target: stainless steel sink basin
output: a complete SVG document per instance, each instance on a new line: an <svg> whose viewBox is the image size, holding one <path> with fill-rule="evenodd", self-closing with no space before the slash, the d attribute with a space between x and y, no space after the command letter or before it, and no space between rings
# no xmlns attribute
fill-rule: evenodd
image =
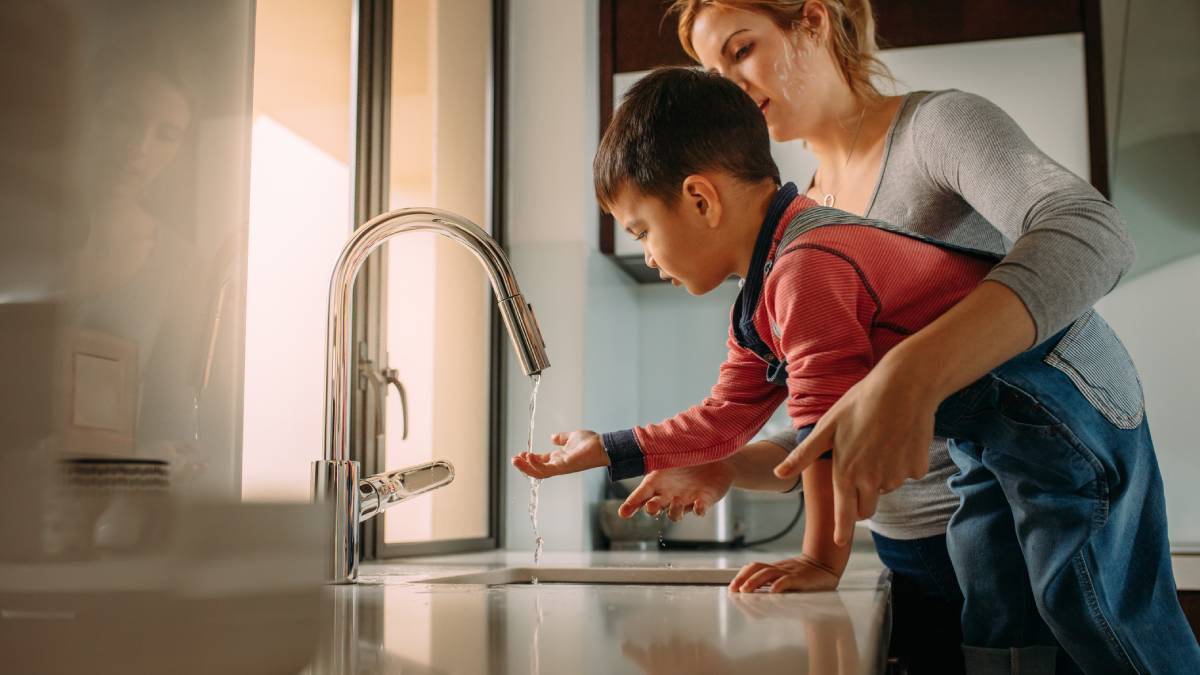
<svg viewBox="0 0 1200 675"><path fill-rule="evenodd" d="M488 585L532 584L535 577L538 583L647 585L698 585L721 586L729 584L739 570L731 568L614 567L510 567L481 572L426 579L419 582L433 584Z"/></svg>

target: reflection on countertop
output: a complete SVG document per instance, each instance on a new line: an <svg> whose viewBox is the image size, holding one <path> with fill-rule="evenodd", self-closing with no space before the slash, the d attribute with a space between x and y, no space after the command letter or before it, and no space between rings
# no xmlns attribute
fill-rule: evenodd
<svg viewBox="0 0 1200 675"><path fill-rule="evenodd" d="M644 673L652 675L752 672L837 674L880 673L886 652L889 580L873 553L856 554L838 592L799 594L729 594L723 586L580 584L545 583L493 586L422 583L425 579L531 564L531 551L492 552L364 565L359 585L326 587L324 628L316 657L306 675L412 673ZM736 569L746 562L776 557L760 552L669 553L653 552L546 553L543 567L617 566Z"/></svg>

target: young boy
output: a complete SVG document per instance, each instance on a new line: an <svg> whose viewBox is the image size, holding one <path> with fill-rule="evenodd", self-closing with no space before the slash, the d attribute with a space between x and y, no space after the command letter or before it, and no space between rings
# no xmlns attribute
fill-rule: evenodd
<svg viewBox="0 0 1200 675"><path fill-rule="evenodd" d="M584 430L552 437L562 448L547 455L523 453L512 460L519 470L540 478L606 465L614 481L662 469L707 465L730 456L747 442L785 399L799 438L892 347L945 312L982 281L996 258L814 204L789 184L780 187L763 117L752 100L727 79L693 70L674 68L652 72L630 90L602 140L594 165L598 200L644 248L647 264L693 294L708 293L733 274L744 280L732 313L727 358L707 400L661 423L600 435ZM934 423L938 434L948 438L960 472L952 484L962 502L947 531L950 551L964 596L963 635L980 636L976 663L991 663L1006 670L1011 656L1053 667L1056 643L1089 672L1200 672L1200 651L1179 606L1170 564L1162 486L1141 404L1140 385L1124 348L1099 317L1091 311L1057 336L1011 360L943 402ZM849 558L849 547L834 544L830 461L817 461L801 473L807 509L803 554L785 565L773 590L835 588ZM1077 340L1085 327L1103 339Z"/></svg>

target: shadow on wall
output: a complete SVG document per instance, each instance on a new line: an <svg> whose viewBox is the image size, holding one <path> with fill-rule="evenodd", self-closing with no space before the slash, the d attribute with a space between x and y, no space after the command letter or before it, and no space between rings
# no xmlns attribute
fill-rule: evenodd
<svg viewBox="0 0 1200 675"><path fill-rule="evenodd" d="M1197 217L1200 201L1196 188L1200 185L1200 133L1164 135L1119 150L1112 198L1121 210L1137 248L1137 261L1130 273L1131 277L1200 253L1200 221Z"/></svg>

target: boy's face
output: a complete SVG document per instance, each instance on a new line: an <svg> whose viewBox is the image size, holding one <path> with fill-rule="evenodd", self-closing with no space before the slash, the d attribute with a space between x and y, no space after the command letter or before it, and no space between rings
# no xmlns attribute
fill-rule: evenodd
<svg viewBox="0 0 1200 675"><path fill-rule="evenodd" d="M716 288L729 274L717 249L713 218L719 215L713 209L711 198L703 194L689 193L686 187L674 205L668 205L659 198L643 194L640 190L627 186L619 191L611 207L611 212L616 221L625 231L642 245L646 264L659 272L660 277L677 286L683 285L692 295L702 295Z"/></svg>

